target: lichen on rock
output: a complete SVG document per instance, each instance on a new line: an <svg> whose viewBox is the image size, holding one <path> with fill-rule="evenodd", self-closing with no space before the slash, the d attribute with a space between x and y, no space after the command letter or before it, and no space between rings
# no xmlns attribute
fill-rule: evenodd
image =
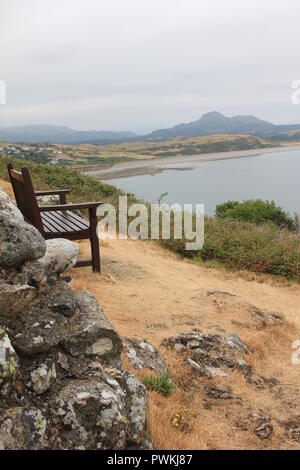
<svg viewBox="0 0 300 470"><path fill-rule="evenodd" d="M248 346L236 335L230 334L192 333L187 333L176 337L170 337L162 342L165 347L173 349L186 357L186 363L200 375L210 378L215 377L225 377L234 370L239 370L247 373L249 367L245 360L249 350Z"/></svg>
<svg viewBox="0 0 300 470"><path fill-rule="evenodd" d="M0 397L5 398L11 394L16 387L17 381L19 377L20 373L20 369L19 360L17 355L13 347L7 334L4 329L0 325Z"/></svg>
<svg viewBox="0 0 300 470"><path fill-rule="evenodd" d="M125 338L123 341L124 351L128 360L133 368L139 370L143 368L147 368L158 373L163 374L167 374L167 369L156 348L155 348L146 341L140 338Z"/></svg>

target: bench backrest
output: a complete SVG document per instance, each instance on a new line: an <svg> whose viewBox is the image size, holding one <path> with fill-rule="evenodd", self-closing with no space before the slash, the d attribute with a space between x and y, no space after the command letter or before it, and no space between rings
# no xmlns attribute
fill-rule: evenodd
<svg viewBox="0 0 300 470"><path fill-rule="evenodd" d="M26 221L30 222L33 225L43 234L44 232L43 225L37 201L32 182L30 174L28 168L24 167L21 170L21 172L17 171L13 168L13 166L10 162L7 166L17 205L19 209L22 213Z"/></svg>

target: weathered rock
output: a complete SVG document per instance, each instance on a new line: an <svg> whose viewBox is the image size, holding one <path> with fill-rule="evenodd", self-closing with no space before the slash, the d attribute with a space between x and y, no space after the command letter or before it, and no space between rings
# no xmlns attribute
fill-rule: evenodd
<svg viewBox="0 0 300 470"><path fill-rule="evenodd" d="M20 374L19 361L16 353L14 349L11 344L10 340L4 329L0 325L0 394L2 398L4 398L10 395L12 391L16 386L16 382Z"/></svg>
<svg viewBox="0 0 300 470"><path fill-rule="evenodd" d="M233 335L229 335L224 338L227 345L243 354L247 354L248 352L248 347L243 343L239 337L240 336L235 335L231 334Z"/></svg>
<svg viewBox="0 0 300 470"><path fill-rule="evenodd" d="M124 351L128 359L133 367L138 370L143 368L147 368L162 374L166 374L167 370L165 365L159 355L158 351L151 345L142 339L138 338L126 338L123 342Z"/></svg>
<svg viewBox="0 0 300 470"><path fill-rule="evenodd" d="M127 419L128 423L127 430L127 445L138 445L143 440L146 446L146 441L151 442L144 432L146 420L148 399L148 394L146 388L136 378L125 371L115 371L114 377L126 392L125 397L126 403L126 407L128 411L128 415Z"/></svg>
<svg viewBox="0 0 300 470"><path fill-rule="evenodd" d="M26 407L13 407L4 412L4 414L0 416L0 449L5 450L19 450L24 449L33 450L44 449L46 446L46 429L47 425L46 420L40 410L36 408Z"/></svg>
<svg viewBox="0 0 300 470"><path fill-rule="evenodd" d="M297 442L300 443L300 415L293 417L282 423L283 427L285 428L287 437L292 440Z"/></svg>
<svg viewBox="0 0 300 470"><path fill-rule="evenodd" d="M13 267L8 268L0 270L0 282L9 284L20 285L27 285L33 287L38 291L42 291L45 286L47 282L47 278L44 272L39 265L34 264L37 262L33 261L34 262L26 262L22 265L18 265L18 269L17 270Z"/></svg>
<svg viewBox="0 0 300 470"><path fill-rule="evenodd" d="M38 395L42 395L44 393L49 389L53 382L55 382L57 377L55 360L51 357L45 358L45 359L33 361L30 366L26 371L26 375L25 379L27 388L33 391Z"/></svg>
<svg viewBox="0 0 300 470"><path fill-rule="evenodd" d="M250 421L256 423L256 428L255 426L254 432L259 438L263 440L268 438L272 436L273 432L273 427L271 423L270 417L257 413L253 413L250 417Z"/></svg>
<svg viewBox="0 0 300 470"><path fill-rule="evenodd" d="M213 290L211 291L207 291L207 296L210 297L227 296L232 297L236 297L236 295L226 291L221 291Z"/></svg>
<svg viewBox="0 0 300 470"><path fill-rule="evenodd" d="M90 360L87 364L86 359L83 361L82 368L81 377L86 381L96 381L100 384L103 382L117 390L121 389L126 413L121 421L126 423L126 447L139 449L143 448L148 449L152 449L152 443L150 438L147 434L145 430L148 400L148 393L144 385L140 383L137 379L126 371L111 366L98 359ZM72 369L72 376L80 377L76 371L76 367ZM71 362L82 362L82 359L71 359Z"/></svg>
<svg viewBox="0 0 300 470"><path fill-rule="evenodd" d="M248 347L245 345L237 335L204 334L200 333L188 333L176 337L172 337L164 340L162 344L168 348L175 349L177 352L186 356L187 363L201 375L205 375L209 378L216 377L224 377L228 375L230 371L236 369L244 371L249 367L246 363L245 358L249 351Z"/></svg>
<svg viewBox="0 0 300 470"><path fill-rule="evenodd" d="M223 400L231 400L236 398L236 397L233 393L231 388L229 387L222 389L215 387L210 387L204 389L205 394L210 398L218 400L222 399Z"/></svg>
<svg viewBox="0 0 300 470"><path fill-rule="evenodd" d="M22 321L17 322L11 336L12 343L17 352L21 355L28 356L35 356L35 355L48 352L66 337L68 326L67 321L64 317L49 310L41 310L37 307L32 307L25 312L22 317Z"/></svg>
<svg viewBox="0 0 300 470"><path fill-rule="evenodd" d="M46 251L43 257L42 257L32 266L40 269L48 276L59 274L68 270L75 266L78 257L79 251L79 246L71 241L66 239L57 239L46 240Z"/></svg>
<svg viewBox="0 0 300 470"><path fill-rule="evenodd" d="M46 196L38 196L37 199L39 207L47 206L52 205L60 204L60 199L58 195L48 195Z"/></svg>
<svg viewBox="0 0 300 470"><path fill-rule="evenodd" d="M17 207L15 203L11 200L5 192L0 189L0 213L3 213L15 220L20 222L22 224L24 221L23 215Z"/></svg>
<svg viewBox="0 0 300 470"><path fill-rule="evenodd" d="M128 421L126 416L125 399L124 393L118 383L108 377L106 381L93 380L85 381L78 380L69 382L54 399L50 408L54 423L59 431L56 440L56 444L57 448L79 449L120 449L124 447L126 440L126 430Z"/></svg>
<svg viewBox="0 0 300 470"><path fill-rule="evenodd" d="M77 292L76 297L79 309L79 313L75 315L72 320L72 325L69 333L67 337L62 343L65 350L72 355L76 357L83 356L90 356L101 357L114 365L120 361L120 354L122 350L122 342L118 334L108 320L105 315L102 309L96 300L91 294L84 292Z"/></svg>
<svg viewBox="0 0 300 470"><path fill-rule="evenodd" d="M54 312L56 312L67 317L70 317L78 311L78 305L75 293L72 290L69 283L63 278L59 278L56 282L50 285L44 290L43 295L47 296L46 302L48 307Z"/></svg>
<svg viewBox="0 0 300 470"><path fill-rule="evenodd" d="M41 257L45 254L46 247L44 239L38 230L33 226L24 221L16 220L13 215L9 215L3 210L0 214L0 267L10 267L29 260L35 260Z"/></svg>
<svg viewBox="0 0 300 470"><path fill-rule="evenodd" d="M70 278L60 277L60 273L74 266L78 255L78 246L67 240L51 240L46 244L34 227L25 223L23 217L6 196L1 198L0 193L0 321L4 326L0 331L0 449L148 449L152 446L151 440L145 431L148 395L146 389L137 379L121 369L122 363L121 359L122 341L108 320L94 297L86 293L74 293L70 286ZM158 361L154 367L162 367L153 348L142 341L138 346L154 361Z"/></svg>
<svg viewBox="0 0 300 470"><path fill-rule="evenodd" d="M208 366L199 364L193 360L189 358L188 360L187 358L187 363L201 375L205 375L209 378L218 377L226 377L228 374L224 372L224 371L217 367Z"/></svg>
<svg viewBox="0 0 300 470"><path fill-rule="evenodd" d="M259 325L258 326L259 328L263 328L267 326L268 324L271 325L283 325L283 318L279 315L278 314L259 309L255 307L251 307L251 314L255 319L259 321Z"/></svg>
<svg viewBox="0 0 300 470"><path fill-rule="evenodd" d="M57 356L57 363L60 368L64 371L66 372L70 372L71 368L69 357L68 355L60 351L58 351Z"/></svg>
<svg viewBox="0 0 300 470"><path fill-rule="evenodd" d="M8 325L11 321L12 322L16 315L23 311L27 308L35 295L36 291L34 288L27 285L19 285L1 284L0 282L0 321Z"/></svg>

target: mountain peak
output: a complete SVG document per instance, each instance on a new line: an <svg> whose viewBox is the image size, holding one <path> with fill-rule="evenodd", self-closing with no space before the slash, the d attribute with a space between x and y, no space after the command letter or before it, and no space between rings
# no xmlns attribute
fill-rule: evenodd
<svg viewBox="0 0 300 470"><path fill-rule="evenodd" d="M204 114L203 114L201 118L199 119L206 120L225 119L227 118L221 113L217 111L212 111Z"/></svg>
<svg viewBox="0 0 300 470"><path fill-rule="evenodd" d="M147 137L165 140L169 138L184 137L202 136L218 134L223 134L236 135L243 134L263 136L267 136L272 133L279 131L280 127L251 115L241 115L228 117L217 111L213 111L206 113L199 119L195 121L178 125L169 129L162 129L154 132ZM300 128L300 126L295 126L292 128Z"/></svg>

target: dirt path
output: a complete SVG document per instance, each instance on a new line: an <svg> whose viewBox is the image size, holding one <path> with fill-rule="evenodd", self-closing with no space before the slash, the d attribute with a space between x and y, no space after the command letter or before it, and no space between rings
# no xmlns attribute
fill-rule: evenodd
<svg viewBox="0 0 300 470"><path fill-rule="evenodd" d="M166 335L175 335L193 327L206 326L215 321L221 321L207 295L207 291L224 291L237 295L239 300L260 308L277 312L291 322L295 322L300 328L300 285L286 286L271 285L272 281L260 283L246 280L237 275L206 268L178 258L171 253L150 242L126 240L109 240L101 244L102 276L91 275L89 268L72 271L74 287L88 290L95 294L105 309L106 313L117 328L120 328L123 335L137 334L153 342L157 347ZM83 241L80 245L82 254L89 255L89 244ZM226 322L227 318L221 318L222 323Z"/></svg>

